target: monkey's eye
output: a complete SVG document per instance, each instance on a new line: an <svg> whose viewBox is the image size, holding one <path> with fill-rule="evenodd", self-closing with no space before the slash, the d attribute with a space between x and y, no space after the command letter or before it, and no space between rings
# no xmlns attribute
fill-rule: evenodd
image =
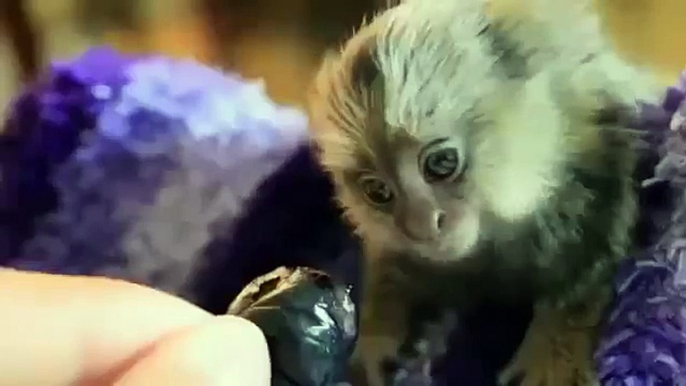
<svg viewBox="0 0 686 386"><path fill-rule="evenodd" d="M367 200L376 205L382 205L390 203L394 197L393 191L391 189L382 179L374 176L363 176L357 181L363 193Z"/></svg>
<svg viewBox="0 0 686 386"><path fill-rule="evenodd" d="M455 176L459 171L460 161L458 152L456 148L448 147L434 149L426 155L423 162L423 172L428 181L441 181L449 179Z"/></svg>

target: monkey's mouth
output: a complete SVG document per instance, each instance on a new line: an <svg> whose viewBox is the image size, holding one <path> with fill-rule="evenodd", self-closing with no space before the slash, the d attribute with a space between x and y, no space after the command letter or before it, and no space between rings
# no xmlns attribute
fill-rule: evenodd
<svg viewBox="0 0 686 386"><path fill-rule="evenodd" d="M452 263L466 259L470 256L474 246L470 239L463 240L458 237L447 235L447 236L435 241L420 242L414 241L409 241L405 248L413 251L419 256L436 263Z"/></svg>
<svg viewBox="0 0 686 386"><path fill-rule="evenodd" d="M415 244L414 246L419 255L427 259L438 262L442 261L447 262L458 260L461 258L459 251L456 247L444 242L438 241L431 243Z"/></svg>

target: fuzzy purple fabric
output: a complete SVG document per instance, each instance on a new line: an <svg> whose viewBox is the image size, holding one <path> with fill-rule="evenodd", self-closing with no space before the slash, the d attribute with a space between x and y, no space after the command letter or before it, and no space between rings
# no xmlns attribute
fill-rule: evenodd
<svg viewBox="0 0 686 386"><path fill-rule="evenodd" d="M178 61L159 56L126 57L108 49L95 49L72 61L54 65L40 82L17 98L0 141L0 262L7 266L40 271L114 276L140 282L186 297L214 313L224 313L232 299L253 279L282 265L310 266L331 272L342 281L355 284L359 278L360 245L341 218L328 177L316 163L306 138L307 121L301 112L273 104L260 85L189 61ZM681 250L686 206L683 202L686 150L680 131L667 131L670 122L679 127L685 111L683 85L670 89L663 106L647 106L642 124L652 140L639 178L648 180L641 198L644 214L637 240L646 245L646 254L628 262L617 279L618 298L597 357L604 385L678 385L683 375L686 357L686 335L680 321L686 320L686 291L682 290ZM490 307L464 318L450 345L449 353L436 377L438 385L494 385L496 372L514 352L530 317L530 309L495 309Z"/></svg>
<svg viewBox="0 0 686 386"><path fill-rule="evenodd" d="M54 66L40 85L19 97L8 123L8 130L3 143L15 157L3 157L1 173L12 177L3 181L3 246L0 253L5 264L16 268L60 273L105 275L145 283L173 293L192 296L184 292L194 272L201 269L203 249L222 232L231 233L224 226L241 213L245 202L265 177L287 160L306 139L307 119L301 112L274 104L264 94L263 86L187 61L177 61L158 56L126 58L109 49L95 49L73 61ZM25 226L15 227L14 219L20 219Z"/></svg>
<svg viewBox="0 0 686 386"><path fill-rule="evenodd" d="M54 171L71 156L72 152L81 144L82 133L90 130L95 126L96 118L108 96L93 89L99 84L106 84L114 90L118 89L124 80L121 68L130 59L111 50L104 49L90 51L73 63L57 63L34 85L16 99L4 124L4 131L0 139L0 173L2 180L0 187L0 264L18 256L22 243L34 233L34 219L54 210L58 204L57 191L49 179Z"/></svg>
<svg viewBox="0 0 686 386"><path fill-rule="evenodd" d="M597 353L600 375L604 386L686 385L686 160L686 71L678 84L668 89L661 106L647 106L641 124L643 129L649 132L649 139L656 154L656 164L651 175L643 181L643 214L655 238L647 241L651 244L642 255L628 261L616 278L617 301L608 319L605 337Z"/></svg>

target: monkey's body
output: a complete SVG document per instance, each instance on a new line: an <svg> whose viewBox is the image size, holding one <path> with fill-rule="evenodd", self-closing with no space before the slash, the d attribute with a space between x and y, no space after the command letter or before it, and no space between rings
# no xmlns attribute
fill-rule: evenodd
<svg viewBox="0 0 686 386"><path fill-rule="evenodd" d="M531 345L516 365L515 371L528 371L531 378L521 385L544 386L593 385L594 366L592 356L602 312L609 299L615 263L625 255L635 210L634 183L625 169L633 164L630 156L618 154L614 160L624 162L618 169L607 165L607 174L616 176L607 180L589 176L586 183L569 182L577 186L562 187L554 205L537 212L529 225L512 234L510 239L485 241L467 260L453 263L437 264L417 256L394 254L379 256L369 253L367 292L365 291L361 345L362 350L368 344L371 359L360 352L362 361L381 361L380 356L395 358L400 345L410 339L421 339L425 337L408 336L408 323L415 307L441 309L457 309L465 313L478 302L509 302L525 305L533 301L538 307L525 344ZM592 206L581 214L568 210L580 206ZM504 373L503 384L519 375ZM581 179L583 171L569 171Z"/></svg>
<svg viewBox="0 0 686 386"><path fill-rule="evenodd" d="M342 203L368 246L368 266L358 355L371 385L384 385L380 364L385 356L394 356L409 333L407 321L415 305L465 309L475 302L534 302L534 320L513 362L501 375L504 384L523 374L522 386L591 385L595 383L592 356L601 315L611 295L610 278L619 259L626 254L636 211L633 144L623 121L637 110L636 100L653 96L639 72L621 60L605 42L593 18L580 8L561 10L554 0L532 0L516 8L505 1L489 8L483 0L431 2L411 0L384 13L365 26L346 44L339 58L328 58L319 74L312 102L313 125L323 164L331 171Z"/></svg>

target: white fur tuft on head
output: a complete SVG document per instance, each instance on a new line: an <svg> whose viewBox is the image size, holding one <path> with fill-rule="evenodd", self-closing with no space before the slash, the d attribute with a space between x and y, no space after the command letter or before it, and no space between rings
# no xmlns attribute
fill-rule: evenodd
<svg viewBox="0 0 686 386"><path fill-rule="evenodd" d="M411 125L430 112L441 113L434 110L447 110L454 116L461 116L468 107L462 100L474 100L492 91L493 86L490 75L491 65L495 60L483 45L474 37L487 26L487 21L483 14L484 2L479 0L433 2L408 0L387 14L384 31L377 38L377 56L380 69L386 76L386 120L391 127L402 127L410 133L417 129ZM475 78L479 80L480 87L473 87Z"/></svg>

